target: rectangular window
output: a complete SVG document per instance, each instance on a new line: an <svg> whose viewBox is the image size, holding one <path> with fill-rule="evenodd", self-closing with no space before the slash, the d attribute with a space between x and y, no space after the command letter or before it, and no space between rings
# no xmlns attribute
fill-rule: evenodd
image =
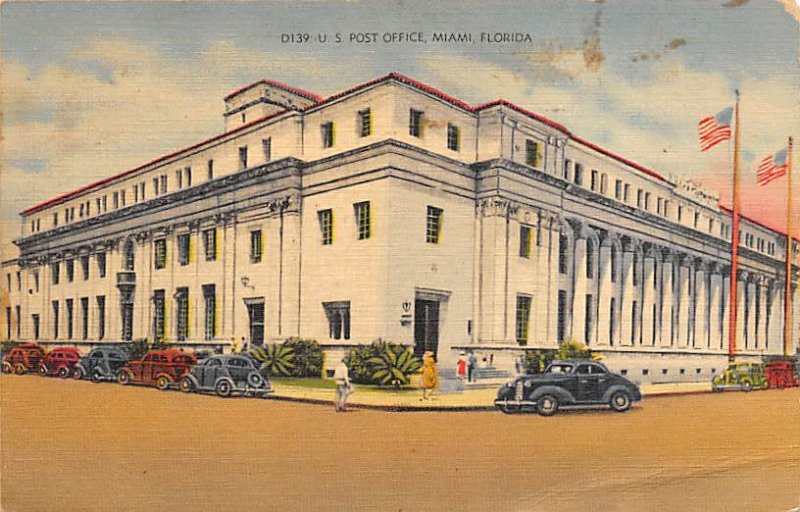
<svg viewBox="0 0 800 512"><path fill-rule="evenodd" d="M56 213L53 213L52 218L53 227L57 227L58 225L58 212L54 212Z"/></svg>
<svg viewBox="0 0 800 512"><path fill-rule="evenodd" d="M441 234L443 210L432 206L428 206L427 209L426 236L426 243L438 244L441 238Z"/></svg>
<svg viewBox="0 0 800 512"><path fill-rule="evenodd" d="M214 179L214 160L210 158L207 162L207 180L210 181Z"/></svg>
<svg viewBox="0 0 800 512"><path fill-rule="evenodd" d="M585 296L586 303L585 304L585 321L584 344L589 345L592 340L593 324L593 317L594 319L593 310L594 306L592 293Z"/></svg>
<svg viewBox="0 0 800 512"><path fill-rule="evenodd" d="M637 192L637 207L641 209L644 203L644 192L642 189L638 189Z"/></svg>
<svg viewBox="0 0 800 512"><path fill-rule="evenodd" d="M156 270L164 269L166 265L167 254L166 241L165 239L159 239L154 241L154 264Z"/></svg>
<svg viewBox="0 0 800 512"><path fill-rule="evenodd" d="M327 209L325 210L318 211L318 217L320 225L322 245L331 245L333 242L333 213L331 209Z"/></svg>
<svg viewBox="0 0 800 512"><path fill-rule="evenodd" d="M153 296L153 335L156 340L161 341L165 338L165 290L155 290Z"/></svg>
<svg viewBox="0 0 800 512"><path fill-rule="evenodd" d="M39 293L39 273L38 271L34 271L32 275L33 275L34 283L34 288L35 292Z"/></svg>
<svg viewBox="0 0 800 512"><path fill-rule="evenodd" d="M372 135L372 118L370 109L366 109L358 112L358 116L359 130L360 137L366 137Z"/></svg>
<svg viewBox="0 0 800 512"><path fill-rule="evenodd" d="M410 109L409 122L409 135L416 137L421 138L423 134L423 112L418 110Z"/></svg>
<svg viewBox="0 0 800 512"><path fill-rule="evenodd" d="M114 192L112 196L112 207L115 209L119 208L119 194L118 192Z"/></svg>
<svg viewBox="0 0 800 512"><path fill-rule="evenodd" d="M247 146L243 146L238 148L239 160L239 170L246 169L248 166L248 150Z"/></svg>
<svg viewBox="0 0 800 512"><path fill-rule="evenodd" d="M59 336L59 326L60 322L59 313L60 313L59 308L59 303L56 299L56 301L52 301L52 316L53 314L52 322L53 338L58 340Z"/></svg>
<svg viewBox="0 0 800 512"><path fill-rule="evenodd" d="M89 256L87 255L83 255L80 259L82 271L83 280L88 280L89 278Z"/></svg>
<svg viewBox="0 0 800 512"><path fill-rule="evenodd" d="M607 194L608 182L608 178L607 174L603 173L602 175L601 173L600 184L600 193L604 195Z"/></svg>
<svg viewBox="0 0 800 512"><path fill-rule="evenodd" d="M567 327L566 323L567 321L567 294L565 290L558 290L558 297L557 330L557 340L560 344L565 341Z"/></svg>
<svg viewBox="0 0 800 512"><path fill-rule="evenodd" d="M179 263L181 266L185 266L189 264L191 260L191 234L188 233L184 234L177 235L178 251Z"/></svg>
<svg viewBox="0 0 800 512"><path fill-rule="evenodd" d="M179 169L175 171L177 186L179 190L183 188L183 173L182 169Z"/></svg>
<svg viewBox="0 0 800 512"><path fill-rule="evenodd" d="M100 278L105 278L106 274L106 252L97 253L96 258L98 269L98 274Z"/></svg>
<svg viewBox="0 0 800 512"><path fill-rule="evenodd" d="M81 311L81 338L84 340L88 339L89 335L89 301L88 297L84 297L80 299Z"/></svg>
<svg viewBox="0 0 800 512"><path fill-rule="evenodd" d="M574 183L579 186L583 186L583 167L581 164L575 163L574 166Z"/></svg>
<svg viewBox="0 0 800 512"><path fill-rule="evenodd" d="M526 165L536 168L540 168L541 164L540 144L530 139L526 139Z"/></svg>
<svg viewBox="0 0 800 512"><path fill-rule="evenodd" d="M569 245L567 236L563 234L559 234L559 274L566 275L568 272L568 257Z"/></svg>
<svg viewBox="0 0 800 512"><path fill-rule="evenodd" d="M700 214L699 212L695 212L694 215L694 222L693 224L695 229L697 229L699 224L700 218Z"/></svg>
<svg viewBox="0 0 800 512"><path fill-rule="evenodd" d="M662 214L663 200L661 197L658 197L657 200L657 214L660 215Z"/></svg>
<svg viewBox="0 0 800 512"><path fill-rule="evenodd" d="M203 239L205 258L206 261L215 261L217 258L217 230L215 228L203 231Z"/></svg>
<svg viewBox="0 0 800 512"><path fill-rule="evenodd" d="M161 191L160 189L161 194L166 194L168 191L168 175L164 174L160 176L160 185Z"/></svg>
<svg viewBox="0 0 800 512"><path fill-rule="evenodd" d="M17 290L19 291L23 290L22 289L21 272L19 271L16 272L16 276Z"/></svg>
<svg viewBox="0 0 800 512"><path fill-rule="evenodd" d="M648 192L646 192L644 198L644 209L649 211L650 202L651 194Z"/></svg>
<svg viewBox="0 0 800 512"><path fill-rule="evenodd" d="M141 182L139 185L140 193L140 198L141 202L146 200L146 195L145 182Z"/></svg>
<svg viewBox="0 0 800 512"><path fill-rule="evenodd" d="M531 306L531 297L527 296L518 295L516 305L516 341L521 346L527 345L529 337L529 326Z"/></svg>
<svg viewBox="0 0 800 512"><path fill-rule="evenodd" d="M139 196L139 190L138 185L134 185L133 187L134 197L134 203L138 203L140 201Z"/></svg>
<svg viewBox="0 0 800 512"><path fill-rule="evenodd" d="M448 123L447 130L447 145L448 149L455 151L460 151L460 128L452 124Z"/></svg>
<svg viewBox="0 0 800 512"><path fill-rule="evenodd" d="M82 202L79 207L79 218L83 218L84 216L85 206Z"/></svg>
<svg viewBox="0 0 800 512"><path fill-rule="evenodd" d="M263 247L262 230L255 230L250 232L250 259L251 263L258 263L262 261Z"/></svg>
<svg viewBox="0 0 800 512"><path fill-rule="evenodd" d="M66 268L67 278L68 282L73 282L74 280L74 260L69 258L66 262Z"/></svg>
<svg viewBox="0 0 800 512"><path fill-rule="evenodd" d="M105 311L106 307L105 300L105 296L96 296L97 310L97 317L98 339L103 339L105 336L105 318L106 316Z"/></svg>
<svg viewBox="0 0 800 512"><path fill-rule="evenodd" d="M271 137L269 137L262 139L262 148L264 160L266 163L272 160L271 142Z"/></svg>
<svg viewBox="0 0 800 512"><path fill-rule="evenodd" d="M329 148L333 147L335 141L334 126L333 122L327 122L320 125L321 131L322 148Z"/></svg>
<svg viewBox="0 0 800 512"><path fill-rule="evenodd" d="M337 340L341 339L350 340L350 301L338 301L336 302L327 302L323 303L324 310L329 322L329 337Z"/></svg>
<svg viewBox="0 0 800 512"><path fill-rule="evenodd" d="M590 185L590 189L593 191L597 191L599 187L599 174L597 170L592 170L591 173Z"/></svg>
<svg viewBox="0 0 800 512"><path fill-rule="evenodd" d="M189 335L189 297L188 288L184 287L176 288L175 301L176 327L176 336L179 341L184 341L188 339Z"/></svg>
<svg viewBox="0 0 800 512"><path fill-rule="evenodd" d="M121 206L124 207L126 206L126 191L124 190L123 189L120 193L121 202Z"/></svg>
<svg viewBox="0 0 800 512"><path fill-rule="evenodd" d="M520 257L529 258L531 253L531 228L528 226L520 226L520 238L519 255Z"/></svg>
<svg viewBox="0 0 800 512"><path fill-rule="evenodd" d="M191 187L192 185L192 171L191 167L185 167L184 170L184 178L186 186L187 187Z"/></svg>
<svg viewBox="0 0 800 512"><path fill-rule="evenodd" d="M215 284L202 285L202 289L204 300L204 311L205 319L204 340L211 340L215 338L217 334L216 307L216 299Z"/></svg>
<svg viewBox="0 0 800 512"><path fill-rule="evenodd" d="M153 185L154 195L157 196L160 194L159 179L160 178L153 178Z"/></svg>
<svg viewBox="0 0 800 512"><path fill-rule="evenodd" d="M563 174L563 178L567 181L571 181L571 170L572 164L571 160L567 159L564 160Z"/></svg>
<svg viewBox="0 0 800 512"><path fill-rule="evenodd" d="M677 217L678 222L680 222L682 221L683 211L683 206L678 204Z"/></svg>
<svg viewBox="0 0 800 512"><path fill-rule="evenodd" d="M630 184L625 183L624 188L623 200L625 203L629 203L630 199Z"/></svg>
<svg viewBox="0 0 800 512"><path fill-rule="evenodd" d="M371 235L371 218L370 203L369 201L354 203L354 211L357 230L357 239L360 240L369 239Z"/></svg>
<svg viewBox="0 0 800 512"><path fill-rule="evenodd" d="M16 307L15 305L15 311L17 323L16 326L16 336L18 339L21 338L21 322L22 324L21 316L21 306L17 305Z"/></svg>
<svg viewBox="0 0 800 512"><path fill-rule="evenodd" d="M72 339L74 332L73 303L73 299L66 299L67 330L67 339Z"/></svg>
<svg viewBox="0 0 800 512"><path fill-rule="evenodd" d="M58 285L60 280L60 262L54 262L51 264L51 268L52 284L54 285ZM9 282L9 290L10 288L10 281ZM10 279L10 274L8 278Z"/></svg>
<svg viewBox="0 0 800 512"><path fill-rule="evenodd" d="M32 320L34 335L34 340L39 340L40 338L40 318L39 314L33 314L32 316Z"/></svg>

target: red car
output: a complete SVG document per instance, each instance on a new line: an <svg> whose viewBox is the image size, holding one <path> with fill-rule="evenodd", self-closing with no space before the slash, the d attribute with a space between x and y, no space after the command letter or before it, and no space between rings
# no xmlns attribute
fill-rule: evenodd
<svg viewBox="0 0 800 512"><path fill-rule="evenodd" d="M64 379L68 378L73 372L76 365L82 356L76 347L58 347L47 353L40 363L38 369L38 373L42 376L57 376Z"/></svg>
<svg viewBox="0 0 800 512"><path fill-rule="evenodd" d="M34 343L22 343L14 346L4 358L2 364L2 370L5 374L13 372L20 375L37 370L40 362L44 357L44 350Z"/></svg>
<svg viewBox="0 0 800 512"><path fill-rule="evenodd" d="M132 361L117 371L117 382L124 385L132 383L154 385L161 390L166 390L176 385L181 379L197 362L196 357L192 354L175 349L149 351L141 360Z"/></svg>
<svg viewBox="0 0 800 512"><path fill-rule="evenodd" d="M800 386L800 377L795 377L795 365L792 361L774 361L766 363L765 367L766 377L768 388L775 388L782 389L786 387L791 387Z"/></svg>

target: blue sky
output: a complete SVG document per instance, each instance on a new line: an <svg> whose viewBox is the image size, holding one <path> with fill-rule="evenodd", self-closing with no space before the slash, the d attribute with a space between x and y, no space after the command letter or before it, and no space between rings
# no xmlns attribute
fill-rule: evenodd
<svg viewBox="0 0 800 512"><path fill-rule="evenodd" d="M232 89L267 76L326 95L391 71L399 71L475 104L502 97L565 124L577 133L664 173L693 178L727 195L729 151L722 146L713 154L699 154L695 133L696 121L731 104L735 88L742 90L744 172L748 173L763 156L784 146L787 135L800 133L800 69L798 65L798 7L794 0L568 1L449 2L402 0L397 1L205 3L5 2L0 7L3 126L0 222L4 258L10 255L7 241L18 232L17 212L51 196L126 169L222 131L222 97ZM454 32L517 32L531 34L531 44L281 44L281 33L338 33L391 31ZM765 189L747 188L745 209L751 214L779 224L783 205L766 199L783 190L779 182Z"/></svg>

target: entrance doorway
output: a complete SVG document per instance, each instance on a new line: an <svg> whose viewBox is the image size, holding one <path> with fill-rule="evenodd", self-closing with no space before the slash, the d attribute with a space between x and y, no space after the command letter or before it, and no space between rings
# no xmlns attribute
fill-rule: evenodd
<svg viewBox="0 0 800 512"><path fill-rule="evenodd" d="M264 299L245 299L249 320L249 335L251 346L263 346L264 342Z"/></svg>
<svg viewBox="0 0 800 512"><path fill-rule="evenodd" d="M416 298L414 308L414 341L415 339L414 354L420 358L427 351L433 352L435 359L437 356L439 336L440 301L435 300Z"/></svg>

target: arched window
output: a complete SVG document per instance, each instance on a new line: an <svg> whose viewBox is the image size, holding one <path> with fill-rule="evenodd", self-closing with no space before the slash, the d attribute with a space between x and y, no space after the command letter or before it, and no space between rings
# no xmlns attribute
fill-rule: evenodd
<svg viewBox="0 0 800 512"><path fill-rule="evenodd" d="M135 254L135 247L133 241L128 241L125 246L124 251L124 270L129 271L134 271Z"/></svg>
<svg viewBox="0 0 800 512"><path fill-rule="evenodd" d="M586 279L594 279L594 246L593 242L591 238L587 238L586 243Z"/></svg>
<svg viewBox="0 0 800 512"><path fill-rule="evenodd" d="M618 256L616 246L612 244L611 248L610 259L610 266L611 276L610 278L612 283L616 283L617 279L618 269Z"/></svg>

